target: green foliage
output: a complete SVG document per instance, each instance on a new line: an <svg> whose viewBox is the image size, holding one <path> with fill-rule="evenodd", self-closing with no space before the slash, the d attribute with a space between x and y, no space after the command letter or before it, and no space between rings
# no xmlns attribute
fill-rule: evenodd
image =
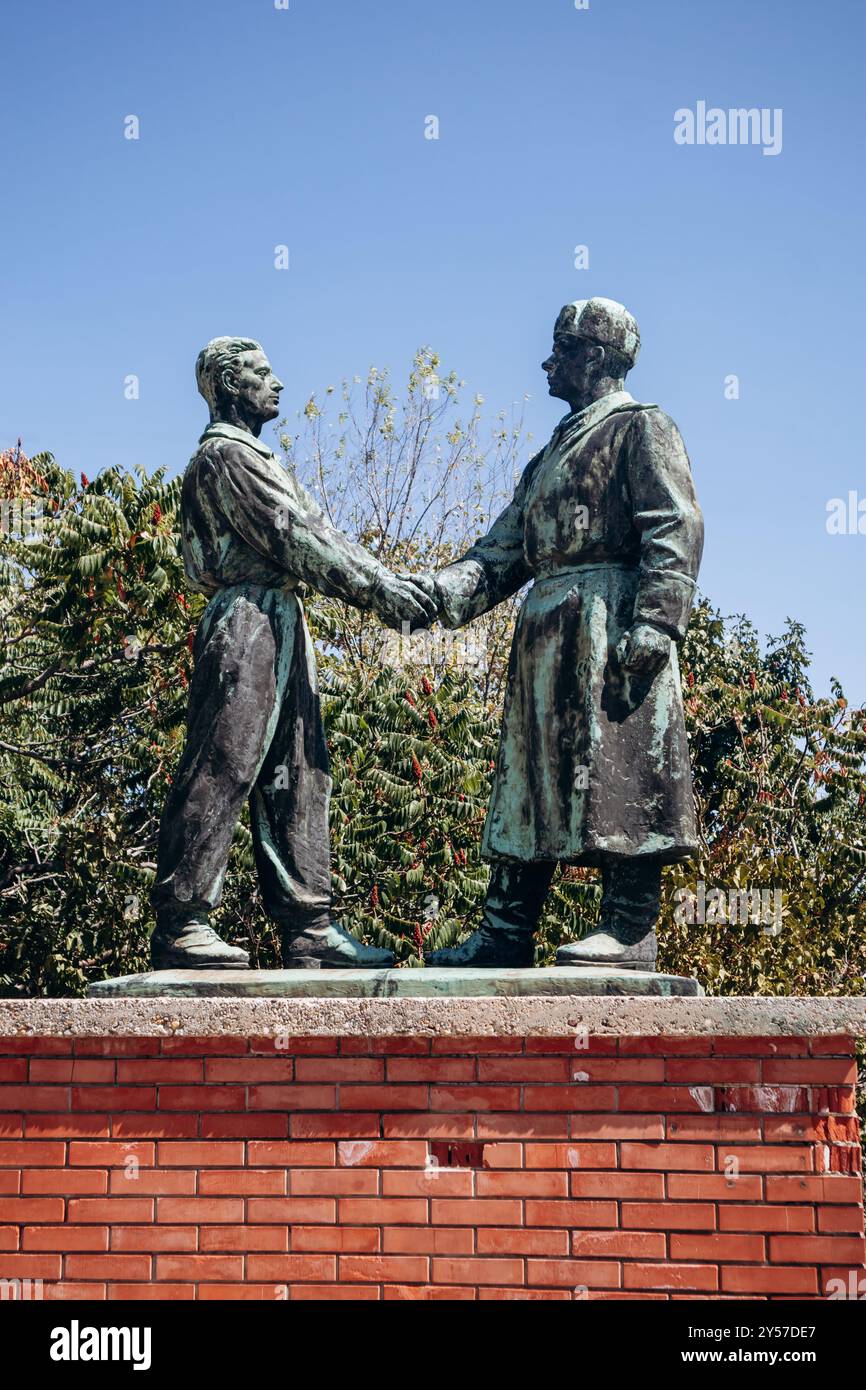
<svg viewBox="0 0 866 1390"><path fill-rule="evenodd" d="M157 831L164 797L182 743L192 638L204 601L185 590L178 535L179 481L109 470L79 484L47 454L31 461L14 450L0 456L0 495L42 504L44 526L35 540L0 534L0 993L75 995L92 979L145 968ZM680 658L702 845L696 863L667 869L661 933L662 967L697 975L710 993L856 993L866 976L866 710L851 710L835 684L829 699L812 695L803 631L795 622L764 647L745 618L728 625L705 601L697 608ZM376 621L333 600L310 594L307 614L317 645L333 777L332 827L335 916L368 941L393 948L402 964L418 966L426 951L455 942L477 923L488 874L478 851L496 748L513 607L504 605L472 627L482 655L476 666L446 634L393 663L383 657L383 632ZM449 373L440 402L422 393L436 360L423 352L416 358L402 414L385 377L371 373L359 403L345 386L329 446L327 409L308 404L298 437L284 440L290 459L344 527L395 569L438 567L487 524L500 490L509 491L518 433L501 424L488 451L479 444L477 411L462 425L454 415L459 384ZM279 943L258 902L248 824L239 824L216 929L249 948L254 966L279 964ZM760 925L688 924L678 919L678 894L701 883L725 890L761 887L783 891L782 931L770 936ZM600 891L595 871L568 866L558 873L545 911L536 959L550 963L557 946L594 926ZM434 467L441 467L448 483L430 502Z"/></svg>

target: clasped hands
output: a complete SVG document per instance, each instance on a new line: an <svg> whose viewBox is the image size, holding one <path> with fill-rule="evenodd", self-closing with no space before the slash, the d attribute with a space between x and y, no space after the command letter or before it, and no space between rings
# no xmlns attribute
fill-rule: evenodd
<svg viewBox="0 0 866 1390"><path fill-rule="evenodd" d="M384 624L400 632L406 624L411 631L428 628L440 615L439 600L434 576L428 572L415 575L388 573L380 580L373 595L372 606Z"/></svg>

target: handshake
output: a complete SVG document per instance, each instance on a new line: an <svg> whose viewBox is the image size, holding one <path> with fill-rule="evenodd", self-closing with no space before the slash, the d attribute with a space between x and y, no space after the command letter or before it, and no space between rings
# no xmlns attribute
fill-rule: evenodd
<svg viewBox="0 0 866 1390"><path fill-rule="evenodd" d="M428 573L413 575L398 575L386 572L377 584L372 596L372 608L386 626L401 632L404 624L408 624L410 630L427 629L440 615L440 600L434 576Z"/></svg>

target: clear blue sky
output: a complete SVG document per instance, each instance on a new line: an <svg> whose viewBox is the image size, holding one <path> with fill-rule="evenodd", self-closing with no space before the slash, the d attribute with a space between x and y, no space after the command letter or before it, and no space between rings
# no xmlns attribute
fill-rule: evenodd
<svg viewBox="0 0 866 1390"><path fill-rule="evenodd" d="M708 528L701 587L727 612L746 611L762 630L779 631L788 613L807 623L819 690L837 673L854 701L866 698L863 608L866 536L828 536L826 501L866 487L861 416L866 328L863 55L866 50L866 7L861 0L598 0L580 12L571 0L294 0L282 11L269 0L93 0L83 5L48 1L6 6L0 22L3 186L0 440L52 451L64 465L91 474L109 463L184 466L205 419L191 374L196 351L213 335L238 332L262 339L287 387L282 401L289 414L317 390L376 363L403 375L416 345L431 343L495 409L531 393L526 422L541 441L561 414L538 370L562 302L596 293L623 300L639 319L645 348L629 389L672 413L685 435ZM708 106L783 108L783 150L774 158L751 146L678 146L673 139L675 109ZM290 246L291 270L273 269L274 245ZM575 244L589 245L590 271L574 270ZM140 400L124 400L123 379L140 376ZM123 119L139 116L140 140L123 139ZM425 116L440 118L440 140L424 139ZM727 375L740 377L740 400L724 399Z"/></svg>

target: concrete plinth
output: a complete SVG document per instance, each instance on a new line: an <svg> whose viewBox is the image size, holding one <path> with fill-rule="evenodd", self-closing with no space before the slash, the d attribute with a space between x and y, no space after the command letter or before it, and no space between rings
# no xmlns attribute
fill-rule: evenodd
<svg viewBox="0 0 866 1390"><path fill-rule="evenodd" d="M94 998L134 997L235 998L387 998L404 999L549 996L560 998L588 996L687 997L703 996L703 990L696 980L678 976L605 967L558 967L534 969L481 969L477 968L358 970L231 970L227 969L167 970L115 978L91 984L87 993Z"/></svg>

